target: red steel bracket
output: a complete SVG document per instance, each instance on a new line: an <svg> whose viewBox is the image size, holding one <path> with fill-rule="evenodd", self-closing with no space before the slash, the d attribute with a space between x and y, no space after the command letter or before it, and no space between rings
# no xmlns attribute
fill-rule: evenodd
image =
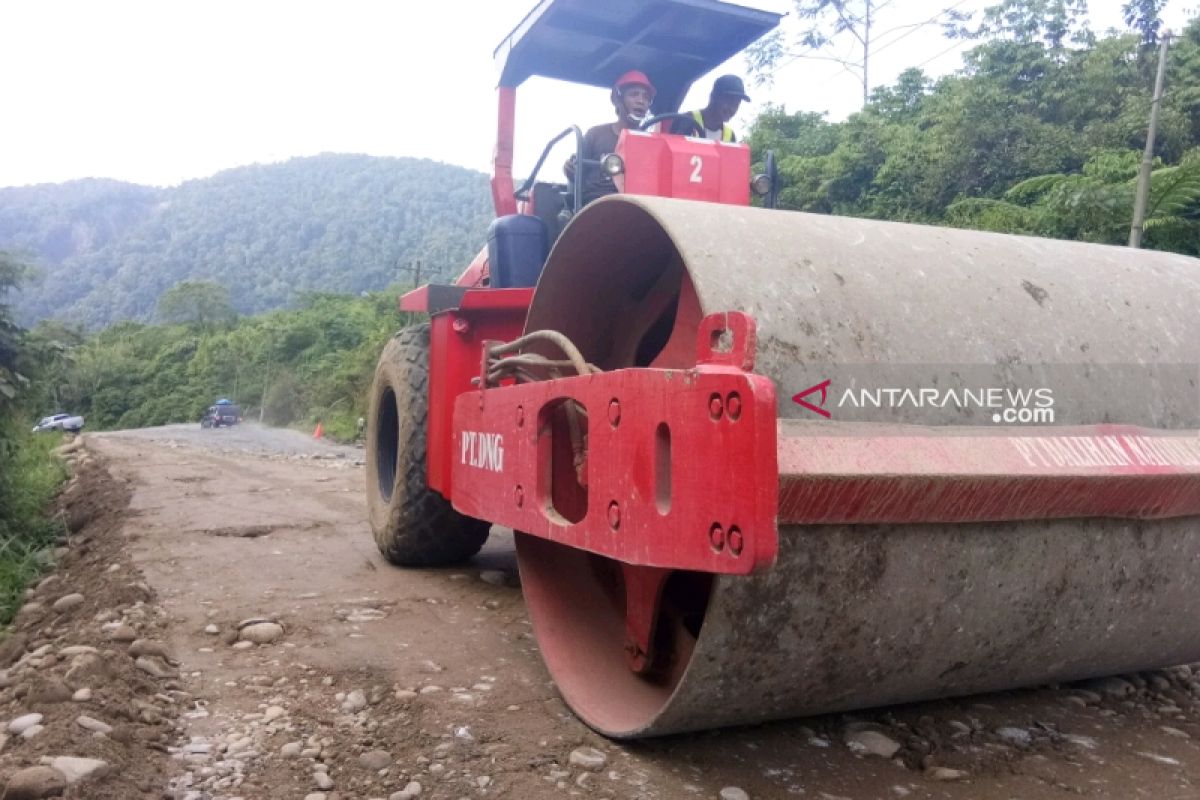
<svg viewBox="0 0 1200 800"><path fill-rule="evenodd" d="M771 381L737 367L753 363L753 320L744 314L711 316L701 328L702 363L690 370L632 369L466 392L454 405L453 504L460 512L633 565L745 575L771 567L777 555L776 513L778 484L775 391ZM727 329L733 335L729 348L721 350L718 334Z"/></svg>

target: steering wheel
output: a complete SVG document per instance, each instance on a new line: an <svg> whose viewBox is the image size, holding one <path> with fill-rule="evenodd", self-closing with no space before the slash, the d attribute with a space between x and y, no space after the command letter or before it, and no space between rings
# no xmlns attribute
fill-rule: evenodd
<svg viewBox="0 0 1200 800"><path fill-rule="evenodd" d="M701 127L690 113L678 112L672 112L655 115L645 120L639 125L638 129L642 131L646 131L661 122L678 119L686 120L690 126L690 131L687 135L692 135L704 138L705 134Z"/></svg>

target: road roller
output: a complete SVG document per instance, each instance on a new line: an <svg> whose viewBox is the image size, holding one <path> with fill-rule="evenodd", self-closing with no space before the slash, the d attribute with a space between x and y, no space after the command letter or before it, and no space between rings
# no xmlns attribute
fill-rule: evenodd
<svg viewBox="0 0 1200 800"><path fill-rule="evenodd" d="M498 135L491 186L497 216L484 248L453 285L422 285L400 298L400 308L430 316L392 338L381 356L371 394L366 466L370 525L382 554L405 568L445 565L471 558L496 524L513 529L522 587L540 651L564 700L590 727L612 738L634 738L1087 678L1200 661L1200 261L1168 253L774 210L774 171L753 177L746 146L663 132L692 84L777 25L779 16L714 0L543 0L499 46ZM604 87L631 68L650 74L659 88L648 124L622 132L615 150L597 165L616 177L617 193L580 207L577 188L537 179L553 143L580 133L572 126L546 148L530 179L515 187L512 166L516 89L533 75Z"/></svg>

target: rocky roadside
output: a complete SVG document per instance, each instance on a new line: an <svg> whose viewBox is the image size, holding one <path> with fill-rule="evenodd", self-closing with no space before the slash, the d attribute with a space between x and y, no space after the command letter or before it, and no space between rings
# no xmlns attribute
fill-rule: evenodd
<svg viewBox="0 0 1200 800"><path fill-rule="evenodd" d="M77 438L59 449L72 474L57 503L68 533L54 552L56 570L26 592L26 600L0 647L0 776L4 800L36 800L53 796L94 800L158 796L170 766L178 715L194 701L181 684L170 654L161 641L166 622L152 592L133 567L120 542L121 515L130 497L126 487L113 480Z"/></svg>
<svg viewBox="0 0 1200 800"><path fill-rule="evenodd" d="M99 438L96 444L117 479L77 445L64 453L75 472L60 501L70 534L56 553L59 569L32 590L10 635L0 646L0 797L176 800L444 800L591 798L763 800L767 798L989 800L1200 796L1200 671L1191 667L639 742L610 742L586 729L565 709L536 658L512 557L493 556L460 568L429 574L384 572L344 543L357 532L356 504L349 471L323 459L284 468L273 458L202 460L200 451L161 445L167 453ZM236 478L218 484L207 477L215 473Z"/></svg>

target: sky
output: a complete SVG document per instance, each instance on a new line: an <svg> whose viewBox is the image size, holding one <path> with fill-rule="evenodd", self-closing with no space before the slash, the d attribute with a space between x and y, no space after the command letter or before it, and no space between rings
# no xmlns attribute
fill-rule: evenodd
<svg viewBox="0 0 1200 800"><path fill-rule="evenodd" d="M57 0L53 2L0 1L0 187L100 176L165 187L230 168L332 151L426 158L488 171L495 135L495 46L535 4L535 0L349 0L337 3L302 0ZM960 11L981 10L990 0L890 0L877 16L872 86L890 83L902 69L918 65L934 76L955 71L968 44L947 41L935 26L914 26L953 4ZM796 59L779 69L770 86L748 86L752 98L732 124L744 131L765 102L842 119L861 105L861 88L856 78L831 60ZM519 90L516 173L531 166L544 143L570 123L586 127L612 118L605 91L535 79ZM1098 32L1120 24L1120 0L1092 0L1092 25ZM1181 0L1170 0L1166 15L1169 26L1180 28L1189 15ZM791 0L743 0L745 5L782 12L792 7ZM696 84L686 107L703 106L711 79ZM715 72L747 73L740 56ZM825 56L850 57L847 40Z"/></svg>

